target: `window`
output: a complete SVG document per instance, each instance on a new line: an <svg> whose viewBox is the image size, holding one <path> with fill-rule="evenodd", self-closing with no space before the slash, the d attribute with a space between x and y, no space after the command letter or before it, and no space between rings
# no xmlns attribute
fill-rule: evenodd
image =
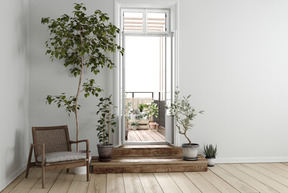
<svg viewBox="0 0 288 193"><path fill-rule="evenodd" d="M170 32L169 27L169 10L163 9L131 9L123 9L122 12L123 17L122 18L122 31L125 33L154 33L167 34Z"/></svg>

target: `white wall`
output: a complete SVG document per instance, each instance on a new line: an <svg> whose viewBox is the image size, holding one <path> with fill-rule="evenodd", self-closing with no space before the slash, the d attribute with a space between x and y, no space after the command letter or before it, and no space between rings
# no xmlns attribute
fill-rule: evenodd
<svg viewBox="0 0 288 193"><path fill-rule="evenodd" d="M223 162L252 161L288 161L288 144L287 135L288 93L287 59L288 47L288 24L286 20L288 16L288 2L284 0L240 0L242 1L220 0L216 1L180 0L179 58L180 66L179 82L182 94L192 94L192 104L206 113L196 118L194 127L190 135L193 141L197 142L201 145L209 143L217 144L219 149L218 160ZM63 109L58 109L54 106L45 105L45 98L47 94L57 94L63 92L74 94L76 79L67 76L68 74L60 62L50 62L49 57L44 55L45 51L44 43L48 37L47 28L40 24L41 17L57 17L62 14L71 12L73 1L43 0L30 0L30 75L30 109L29 113L30 127L34 125L46 125L69 124L72 139L74 135L74 118L67 116ZM96 122L94 112L97 101L91 98L81 104L83 108L80 115L80 138L89 138L92 153L95 154L97 141L95 129ZM100 1L84 0L89 10L100 9L109 14L113 19L113 1ZM111 83L111 74L101 73L98 80L109 93L113 90ZM181 143L185 141L181 137Z"/></svg>
<svg viewBox="0 0 288 193"><path fill-rule="evenodd" d="M243 0L233 1L229 0L203 1L180 0L180 90L185 94L192 94L192 101L194 106L206 112L195 120L195 127L190 135L194 141L201 145L209 143L217 144L219 149L218 160L224 162L253 161L288 161L288 137L288 101L288 21L288 2L284 0Z"/></svg>
<svg viewBox="0 0 288 193"><path fill-rule="evenodd" d="M1 4L0 21L1 25L0 36L0 59L0 80L1 94L0 107L1 124L0 147L0 192L7 185L25 169L28 153L29 138L28 135L28 0L3 0Z"/></svg>
<svg viewBox="0 0 288 193"><path fill-rule="evenodd" d="M71 139L75 140L75 119L72 113L70 118L63 108L58 108L54 105L45 105L45 99L48 94L58 95L64 92L75 96L78 83L78 79L71 77L70 72L63 65L60 61L55 60L51 63L49 56L44 54L46 53L45 42L49 37L47 25L41 25L41 18L44 17L58 18L65 13L72 15L71 14L74 9L74 0L58 1L60 0L30 0L30 17L29 15L30 29L30 79L29 83L30 87L29 91L30 95L29 99L30 103L29 120L30 127L35 126L42 126L61 125L68 124ZM79 113L80 129L79 139L89 139L90 149L93 155L96 155L96 145L98 141L96 130L97 119L96 114L96 106L99 100L89 96L86 100L83 96L80 99L80 104L82 108ZM91 15L97 8L107 13L113 21L113 1L87 0L82 1L86 6L88 11ZM102 95L108 95L112 94L113 86L111 83L113 78L104 69L97 77L96 81L105 91Z"/></svg>

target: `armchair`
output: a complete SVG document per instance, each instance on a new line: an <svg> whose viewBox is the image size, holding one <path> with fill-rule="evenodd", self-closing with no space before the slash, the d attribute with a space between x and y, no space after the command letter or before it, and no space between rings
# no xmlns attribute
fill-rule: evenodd
<svg viewBox="0 0 288 193"><path fill-rule="evenodd" d="M42 188L46 187L45 186L45 170L52 170L67 169L67 173L70 167L71 168L83 166L86 166L87 174L87 181L89 181L89 144L88 140L71 141L69 137L68 126L64 124L63 126L41 127L32 127L33 143L30 147L30 150L27 165L26 173L25 177L28 177L30 167L42 167ZM86 142L86 153L74 152L71 151L71 144ZM31 163L32 153L34 149L35 162Z"/></svg>

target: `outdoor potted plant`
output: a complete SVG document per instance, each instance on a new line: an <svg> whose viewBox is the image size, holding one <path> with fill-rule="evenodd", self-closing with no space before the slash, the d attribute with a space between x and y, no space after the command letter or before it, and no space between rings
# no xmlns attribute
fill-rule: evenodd
<svg viewBox="0 0 288 193"><path fill-rule="evenodd" d="M146 113L149 119L149 127L153 129L155 129L157 124L156 122L153 122L153 117L156 117L157 119L158 115L158 105L155 103L153 102L149 105L147 105L147 109Z"/></svg>
<svg viewBox="0 0 288 193"><path fill-rule="evenodd" d="M98 151L99 157L99 161L103 161L108 162L106 161L111 161L112 155L111 157L112 153L113 146L110 141L111 137L111 134L114 133L114 129L116 125L115 115L113 112L113 108L115 108L112 103L111 98L112 95L108 96L110 97L104 98L100 98L100 102L97 106L99 109L96 114L101 116L100 117L99 121L98 119L98 124L96 128L97 132L98 130L97 136L101 144L97 144Z"/></svg>
<svg viewBox="0 0 288 193"><path fill-rule="evenodd" d="M135 130L133 131L137 130L138 124L138 122L137 121L133 121L131 124L132 130Z"/></svg>
<svg viewBox="0 0 288 193"><path fill-rule="evenodd" d="M153 116L157 118L158 116L158 105L156 103L152 102L150 103L152 104L148 105L147 110L147 112L146 112L148 116L150 121L153 121Z"/></svg>
<svg viewBox="0 0 288 193"><path fill-rule="evenodd" d="M144 104L139 104L138 107L140 111L141 112L142 112L144 108Z"/></svg>
<svg viewBox="0 0 288 193"><path fill-rule="evenodd" d="M209 167L213 167L215 164L217 152L217 144L215 147L211 144L207 145L204 145L204 149L203 154L204 152L205 157L208 161L208 165Z"/></svg>
<svg viewBox="0 0 288 193"><path fill-rule="evenodd" d="M175 97L174 102L171 103L170 107L166 106L167 109L169 109L170 115L174 117L176 122L176 126L178 129L179 134L182 134L188 141L188 143L186 143L182 144L183 155L183 159L188 161L189 160L193 161L198 159L197 154L198 156L198 150L199 144L193 143L191 141L187 135L187 131L192 128L193 125L191 123L193 120L199 113L201 114L205 111L196 111L191 105L189 101L189 99L191 95L187 96L188 97L183 96L183 99L179 99L179 95L180 91L176 91L174 97Z"/></svg>
<svg viewBox="0 0 288 193"><path fill-rule="evenodd" d="M111 53L119 51L123 56L124 49L115 43L116 35L120 33L120 29L110 23L108 15L97 10L91 15L86 14L86 7L81 3L75 3L74 10L72 16L65 14L55 20L48 17L42 18L41 23L48 25L48 29L50 33L50 37L48 41L46 41L46 54L50 55L52 62L55 58L63 61L63 65L69 69L71 75L78 79L77 85L75 91L77 92L72 96L68 96L64 93L55 96L49 95L45 98L48 104L55 103L58 108L64 107L68 114L74 113L76 122L76 141L79 141L79 127L78 110L80 110L79 97L82 92L85 98L91 95L97 97L102 90L98 85L96 87L95 78L102 68L107 67L108 69L112 69L116 66L107 53ZM82 81L85 75L89 76L87 72L91 72L95 77L84 82ZM79 147L77 144L76 150L78 153Z"/></svg>

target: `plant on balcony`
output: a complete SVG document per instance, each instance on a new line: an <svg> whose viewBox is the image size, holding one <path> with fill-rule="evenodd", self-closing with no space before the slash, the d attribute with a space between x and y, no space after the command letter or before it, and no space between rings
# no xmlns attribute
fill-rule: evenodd
<svg viewBox="0 0 288 193"><path fill-rule="evenodd" d="M133 130L137 130L137 126L139 125L138 122L138 120L135 120L131 122L132 131Z"/></svg>
<svg viewBox="0 0 288 193"><path fill-rule="evenodd" d="M86 98L91 95L97 97L102 90L99 86L96 86L95 79L87 79L83 84L82 80L85 72L90 72L96 76L103 68L113 69L115 66L107 53L113 53L119 51L123 56L124 49L115 43L116 36L120 31L117 27L109 22L109 18L106 13L102 13L100 10L96 10L92 15L88 15L85 13L86 7L82 4L75 3L74 10L72 16L65 14L55 20L48 17L42 18L41 23L48 25L48 29L50 33L50 37L48 41L46 41L46 54L50 55L52 61L55 59L60 59L63 63L64 67L69 68L70 74L79 79L75 91L77 92L72 96L68 96L64 93L55 96L49 95L45 98L48 104L55 103L58 108L63 107L65 108L68 114L74 113L76 122L76 139L78 142L79 136L79 126L78 111L81 107L79 103L80 94L83 93L84 97ZM77 145L77 152L79 148Z"/></svg>
<svg viewBox="0 0 288 193"><path fill-rule="evenodd" d="M192 123L191 123L198 114L201 114L205 111L196 111L191 105L189 101L191 95L187 96L188 97L183 96L183 98L179 100L179 95L180 91L176 91L174 95L174 100L169 107L166 106L167 109L169 109L170 114L175 118L176 124L179 134L184 135L186 139L187 139L189 143L186 143L182 144L183 152L183 159L186 160L197 160L198 149L199 145L191 142L190 138L187 135L187 131L191 129L193 125Z"/></svg>
<svg viewBox="0 0 288 193"><path fill-rule="evenodd" d="M147 114L150 120L153 121L153 116L157 118L158 116L158 105L156 103L152 102L149 106L148 104L147 110Z"/></svg>
<svg viewBox="0 0 288 193"><path fill-rule="evenodd" d="M115 115L113 112L113 108L115 108L111 100L112 95L106 98L100 98L100 103L96 106L99 108L96 114L101 116L100 117L99 121L98 119L98 124L96 128L97 132L98 130L97 136L99 139L100 144L97 145L98 149L99 159L101 161L110 161L111 159L111 155L113 146L110 142L111 138L111 134L115 132L114 131L116 124Z"/></svg>
<svg viewBox="0 0 288 193"><path fill-rule="evenodd" d="M142 112L144 108L144 104L140 104L139 103L138 108L140 111L141 112Z"/></svg>

